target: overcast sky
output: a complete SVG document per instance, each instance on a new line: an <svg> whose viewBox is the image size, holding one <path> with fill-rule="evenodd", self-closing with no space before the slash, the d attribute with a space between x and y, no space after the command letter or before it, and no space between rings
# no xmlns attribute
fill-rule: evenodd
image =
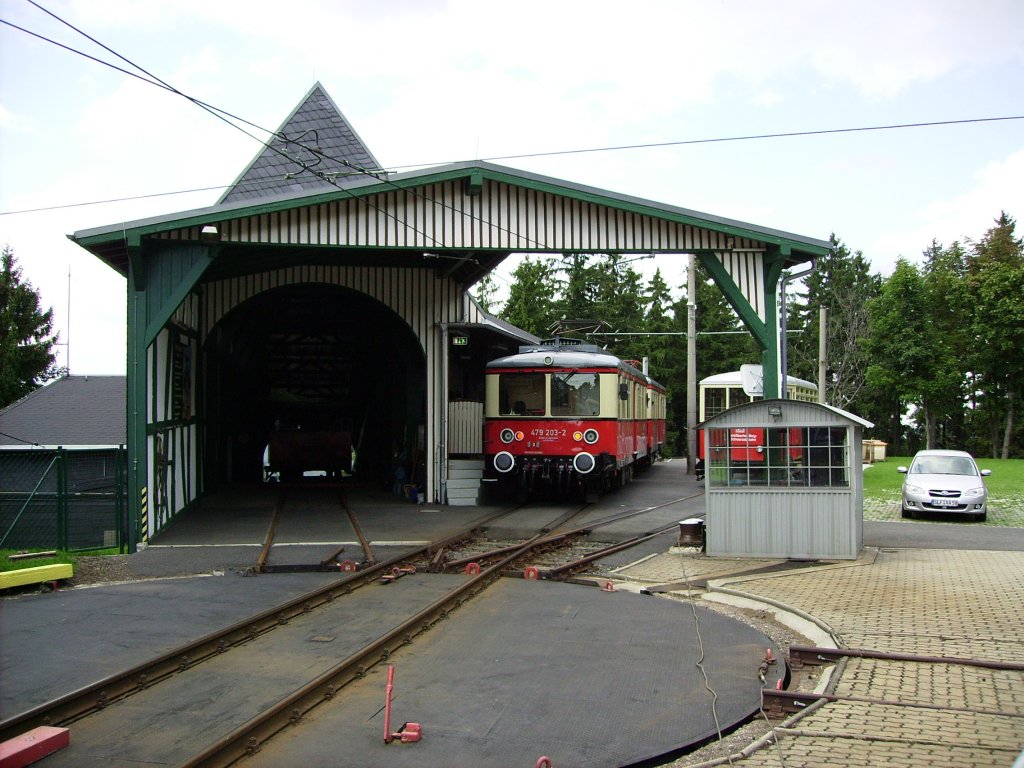
<svg viewBox="0 0 1024 768"><path fill-rule="evenodd" d="M1024 217L1024 120L965 122L1024 115L1024 4L1020 0L686 1L665 2L425 0L294 0L285 4L246 0L39 0L40 5L180 91L273 131L319 80L382 165L402 169L475 158L824 240L833 232L887 276L900 256L918 262L933 238L942 243L981 238L1001 211ZM125 280L65 237L75 231L211 205L261 148L257 142L186 100L6 25L0 25L0 244L12 245L25 276L54 310L62 340L69 339L72 374L124 373ZM0 0L0 19L128 69L126 64L26 0ZM679 143L708 139L949 121L962 124L742 141ZM672 142L677 145L513 159L506 156ZM671 286L685 282L681 259L664 257L659 265ZM143 196L162 196L25 213L18 211ZM166 195L207 186L211 191ZM508 278L512 260L497 271Z"/></svg>

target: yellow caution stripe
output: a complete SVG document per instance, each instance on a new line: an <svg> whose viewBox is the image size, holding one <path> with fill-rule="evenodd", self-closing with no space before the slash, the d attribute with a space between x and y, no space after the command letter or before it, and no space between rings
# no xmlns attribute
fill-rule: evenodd
<svg viewBox="0 0 1024 768"><path fill-rule="evenodd" d="M61 563L0 572L0 589L39 583L69 579L73 576L73 565L66 563Z"/></svg>

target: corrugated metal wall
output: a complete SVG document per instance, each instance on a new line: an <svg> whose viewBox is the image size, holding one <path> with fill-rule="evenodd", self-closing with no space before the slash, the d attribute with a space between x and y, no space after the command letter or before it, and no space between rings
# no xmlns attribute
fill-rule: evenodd
<svg viewBox="0 0 1024 768"><path fill-rule="evenodd" d="M448 450L449 454L463 454L478 455L483 453L482 443L483 421L483 403L471 401L451 402L449 406L449 423Z"/></svg>
<svg viewBox="0 0 1024 768"><path fill-rule="evenodd" d="M479 195L465 195L462 179L241 218L226 218L219 224L220 242L430 249L434 248L487 249L552 252L682 252L764 248L763 243L688 224L487 179ZM160 234L164 239L201 240L199 226Z"/></svg>
<svg viewBox="0 0 1024 768"><path fill-rule="evenodd" d="M723 412L704 423L705 437L711 428L759 427L768 428L804 427L843 427L849 430L849 487L716 487L707 482L706 551L711 556L741 556L783 558L856 559L863 542L863 472L861 462L862 427L833 409L814 403L786 400L782 406L783 417L777 421L768 415L768 404L781 401L759 401Z"/></svg>

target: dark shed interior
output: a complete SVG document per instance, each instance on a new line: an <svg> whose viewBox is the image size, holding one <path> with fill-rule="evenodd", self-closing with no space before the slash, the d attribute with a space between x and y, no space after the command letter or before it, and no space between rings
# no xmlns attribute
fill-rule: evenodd
<svg viewBox="0 0 1024 768"><path fill-rule="evenodd" d="M414 454L419 427L425 422L425 362L423 352L411 329L393 311L363 293L331 285L286 286L263 293L239 306L218 324L205 345L206 451L204 466L208 490L224 483L261 481L264 476L264 453L273 431L346 432L356 453L355 475L361 481L386 483L396 454Z"/></svg>

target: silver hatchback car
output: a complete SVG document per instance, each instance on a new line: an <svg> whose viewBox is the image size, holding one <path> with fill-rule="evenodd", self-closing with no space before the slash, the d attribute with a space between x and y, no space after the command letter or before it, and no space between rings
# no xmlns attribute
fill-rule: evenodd
<svg viewBox="0 0 1024 768"><path fill-rule="evenodd" d="M912 518L919 513L944 512L969 515L976 521L985 521L987 516L987 490L982 477L991 475L991 470L979 470L972 456L964 451L944 450L922 450L915 455L909 468L901 466L896 470L906 475L902 488L902 517Z"/></svg>

